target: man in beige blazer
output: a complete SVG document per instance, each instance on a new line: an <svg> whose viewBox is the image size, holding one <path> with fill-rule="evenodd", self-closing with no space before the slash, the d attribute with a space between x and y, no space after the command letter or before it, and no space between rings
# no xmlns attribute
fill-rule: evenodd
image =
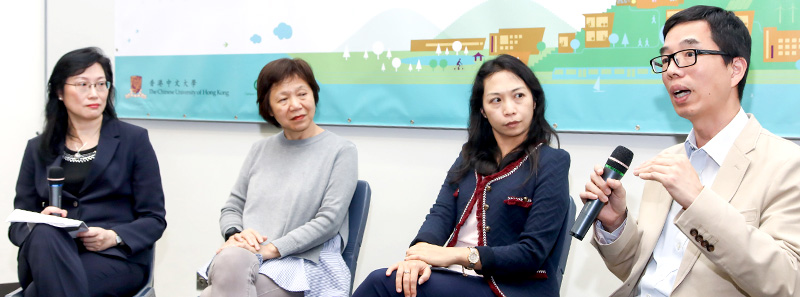
<svg viewBox="0 0 800 297"><path fill-rule="evenodd" d="M625 190L619 180L601 180L602 166L596 166L580 198L609 202L602 210L595 225L593 242L610 271L625 283L611 296L800 296L800 147L765 130L751 114L745 114L740 103L748 69L751 41L747 28L733 13L716 7L696 6L679 12L667 20L664 29L665 41L660 56L650 61L654 71L660 73L675 110L680 116L691 121L693 128L685 142L671 147L634 169L634 174L645 181L638 220L628 216Z"/></svg>

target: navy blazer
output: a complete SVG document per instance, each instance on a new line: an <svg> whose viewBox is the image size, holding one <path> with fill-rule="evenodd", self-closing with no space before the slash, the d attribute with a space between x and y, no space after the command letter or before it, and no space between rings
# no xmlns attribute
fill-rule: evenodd
<svg viewBox="0 0 800 297"><path fill-rule="evenodd" d="M560 289L557 280L558 266L562 250L558 247L564 239L561 229L569 209L568 176L570 157L566 151L541 145L540 150L537 174L532 176L530 172L531 161L526 156L510 164L498 172L488 176L481 176L475 172L467 175L456 183L449 183L450 177L445 181L436 200L412 245L421 242L442 246L454 246L459 232L463 224L473 207L478 207L477 215L479 238L477 249L479 253L482 267L479 271L497 296L559 296ZM453 165L451 171L459 166L463 160L460 156Z"/></svg>
<svg viewBox="0 0 800 297"><path fill-rule="evenodd" d="M100 227L113 230L123 239L124 247L113 247L99 253L122 258L149 267L153 256L153 245L161 236L166 227L164 198L158 162L146 129L114 119L104 119L97 148L97 154L81 189L81 198L76 198L72 193L64 192L62 198L62 208L68 211L68 217L84 221L89 227ZM38 136L28 141L16 186L14 208L40 212L48 205L49 185L46 178L48 167L61 166L62 160L60 155L48 164L41 162L38 153L42 136ZM12 223L9 229L9 238L14 245L21 246L30 232L26 223ZM64 144L61 142L59 151L63 152Z"/></svg>

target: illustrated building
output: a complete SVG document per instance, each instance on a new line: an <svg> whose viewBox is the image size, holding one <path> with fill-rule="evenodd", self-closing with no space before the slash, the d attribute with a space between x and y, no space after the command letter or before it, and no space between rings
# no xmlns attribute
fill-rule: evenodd
<svg viewBox="0 0 800 297"><path fill-rule="evenodd" d="M462 43L462 47L472 50L480 50L484 49L485 43L485 38L463 38L459 39L433 39L415 40L411 40L410 51L436 51L439 46L442 52L444 52L446 48L452 49L453 42L458 41Z"/></svg>
<svg viewBox="0 0 800 297"><path fill-rule="evenodd" d="M585 23L585 41L584 43L586 48L596 48L609 47L610 43L608 40L608 36L612 33L614 13L596 13L592 14L584 14L586 22Z"/></svg>
<svg viewBox="0 0 800 297"><path fill-rule="evenodd" d="M743 22L747 28L749 33L752 35L752 31L755 11L734 11L734 14L740 18Z"/></svg>
<svg viewBox="0 0 800 297"><path fill-rule="evenodd" d="M766 27L764 30L764 62L794 62L800 60L800 30L792 30L780 31L775 27Z"/></svg>
<svg viewBox="0 0 800 297"><path fill-rule="evenodd" d="M634 6L640 9L647 9L659 7L664 6L677 6L683 4L683 0L617 0L616 3L617 6Z"/></svg>
<svg viewBox="0 0 800 297"><path fill-rule="evenodd" d="M575 37L576 33L559 33L558 38L558 53L573 53L574 49L571 47L570 43Z"/></svg>
<svg viewBox="0 0 800 297"><path fill-rule="evenodd" d="M734 14L740 18L743 22L747 28L750 34L752 34L752 30L754 18L754 11L734 11ZM669 19L672 15L684 9L670 9L666 11L666 19Z"/></svg>
<svg viewBox="0 0 800 297"><path fill-rule="evenodd" d="M538 43L542 41L545 28L539 27L537 28L519 28L499 29L498 33L491 33L489 39L489 47L491 55L508 54L516 57L527 64L530 54L539 54L537 47Z"/></svg>

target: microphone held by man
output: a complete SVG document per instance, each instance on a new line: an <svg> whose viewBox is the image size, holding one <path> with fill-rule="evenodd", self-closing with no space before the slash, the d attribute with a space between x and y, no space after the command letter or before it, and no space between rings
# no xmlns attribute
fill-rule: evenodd
<svg viewBox="0 0 800 297"><path fill-rule="evenodd" d="M633 152L623 146L617 146L608 159L603 169L603 173L601 177L604 181L610 179L620 180L627 171L630 164L633 158ZM603 207L606 203L596 200L590 200L585 203L570 232L571 235L581 241L589 229L596 219Z"/></svg>

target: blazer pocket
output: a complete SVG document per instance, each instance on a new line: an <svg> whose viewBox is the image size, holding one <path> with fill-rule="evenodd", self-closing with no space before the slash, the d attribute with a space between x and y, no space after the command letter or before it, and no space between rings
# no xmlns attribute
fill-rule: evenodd
<svg viewBox="0 0 800 297"><path fill-rule="evenodd" d="M514 206L518 206L526 208L530 208L532 204L532 200L528 197L527 197L508 196L504 201L505 204Z"/></svg>
<svg viewBox="0 0 800 297"><path fill-rule="evenodd" d="M745 210L741 210L740 212L744 217L746 223L750 225L756 226L757 225L758 217L759 214L757 209L747 209Z"/></svg>

